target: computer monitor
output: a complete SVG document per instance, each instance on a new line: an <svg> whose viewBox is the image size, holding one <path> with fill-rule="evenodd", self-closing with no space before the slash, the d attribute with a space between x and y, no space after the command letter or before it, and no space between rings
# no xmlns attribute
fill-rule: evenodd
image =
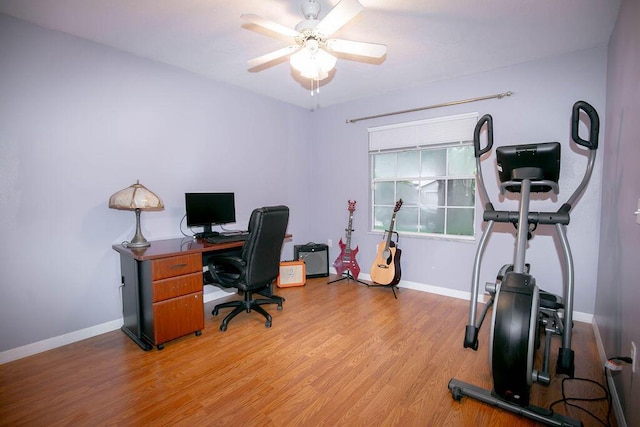
<svg viewBox="0 0 640 427"><path fill-rule="evenodd" d="M234 193L230 192L222 193L185 193L186 221L188 227L203 227L202 237L212 233L212 226L233 223L236 221L235 212L235 200Z"/></svg>

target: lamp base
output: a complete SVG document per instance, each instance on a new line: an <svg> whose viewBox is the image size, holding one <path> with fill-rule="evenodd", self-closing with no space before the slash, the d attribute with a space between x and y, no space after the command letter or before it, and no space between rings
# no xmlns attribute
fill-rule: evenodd
<svg viewBox="0 0 640 427"><path fill-rule="evenodd" d="M127 242L125 246L129 248L143 248L151 246L149 242L145 240L144 242Z"/></svg>
<svg viewBox="0 0 640 427"><path fill-rule="evenodd" d="M136 221L136 232L134 236L130 242L128 242L126 246L130 248L142 248L150 246L150 243L146 240L142 234L140 224L140 217L141 209L135 209Z"/></svg>

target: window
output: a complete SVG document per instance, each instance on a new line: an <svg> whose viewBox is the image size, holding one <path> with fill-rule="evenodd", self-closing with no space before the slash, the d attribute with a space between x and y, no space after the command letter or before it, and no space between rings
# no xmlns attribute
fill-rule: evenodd
<svg viewBox="0 0 640 427"><path fill-rule="evenodd" d="M467 114L369 129L370 167L371 171L372 229L382 231L389 228L394 207L398 199L403 199L403 204L396 217L395 231L417 235L445 236L466 239L474 236L475 212L475 161L472 137L478 114Z"/></svg>

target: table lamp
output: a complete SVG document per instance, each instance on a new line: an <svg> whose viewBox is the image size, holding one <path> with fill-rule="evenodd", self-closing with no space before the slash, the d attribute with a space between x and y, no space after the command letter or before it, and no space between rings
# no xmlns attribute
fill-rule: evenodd
<svg viewBox="0 0 640 427"><path fill-rule="evenodd" d="M165 209L163 203L157 195L148 189L137 180L136 184L130 186L117 192L110 197L109 202L109 208L123 210L131 210L135 211L136 217L136 231L134 236L131 241L122 245L132 248L141 248L150 246L150 244L144 237L141 232L140 221L140 211L156 211Z"/></svg>

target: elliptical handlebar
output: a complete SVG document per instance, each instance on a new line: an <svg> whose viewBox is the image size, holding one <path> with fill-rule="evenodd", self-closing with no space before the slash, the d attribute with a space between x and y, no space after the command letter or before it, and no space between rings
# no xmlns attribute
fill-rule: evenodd
<svg viewBox="0 0 640 427"><path fill-rule="evenodd" d="M474 130L474 153L476 158L478 158L482 155L491 150L493 143L493 125L492 116L489 114L485 114L478 121ZM487 145L481 149L480 144L480 134L481 130L485 123L487 124Z"/></svg>
<svg viewBox="0 0 640 427"><path fill-rule="evenodd" d="M589 156L586 170L581 182L569 199L561 206L558 212L569 213L577 200L585 190L592 174L595 162L596 152L598 145L599 123L599 117L595 108L585 101L578 101L573 105L572 116L572 138L576 144L583 146L589 149ZM589 140L582 139L579 135L579 127L581 112L582 110L589 118Z"/></svg>
<svg viewBox="0 0 640 427"><path fill-rule="evenodd" d="M598 147L599 121L599 117L597 111L588 103L584 101L578 101L573 105L572 116L572 139L578 144L588 148L595 151ZM590 122L589 133L589 141L580 138L579 133L580 111L585 112L589 118Z"/></svg>
<svg viewBox="0 0 640 427"><path fill-rule="evenodd" d="M480 118L475 127L474 132L474 153L476 161L476 167L477 187L480 193L480 195L485 204L485 210L493 212L494 208L488 195L484 182L482 173L481 158L482 155L490 151L493 145L493 122L491 114L485 114ZM485 147L481 149L480 138L480 134L486 123L487 131L487 143Z"/></svg>

